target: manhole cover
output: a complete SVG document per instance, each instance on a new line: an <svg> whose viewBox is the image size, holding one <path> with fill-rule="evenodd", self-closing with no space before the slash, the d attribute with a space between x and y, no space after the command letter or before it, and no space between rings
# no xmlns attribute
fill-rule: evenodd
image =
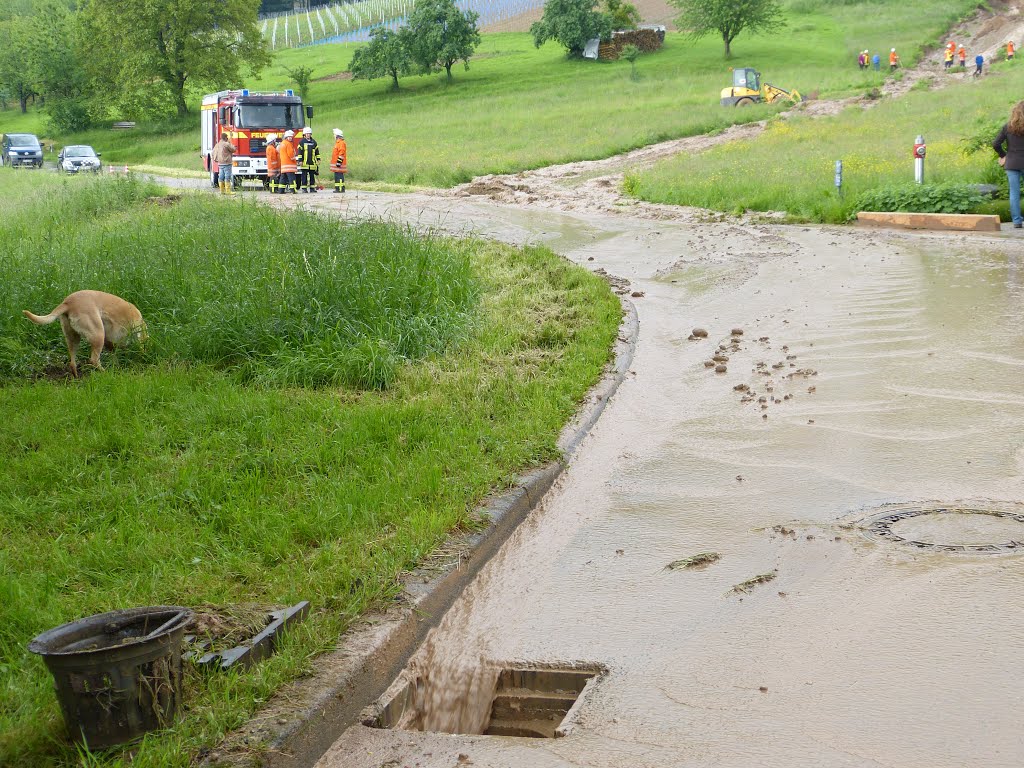
<svg viewBox="0 0 1024 768"><path fill-rule="evenodd" d="M1010 552L1024 552L1024 508L1005 509L968 505L936 505L906 506L888 509L883 513L871 516L860 525L868 538L902 545L922 550L979 554L1002 554Z"/></svg>

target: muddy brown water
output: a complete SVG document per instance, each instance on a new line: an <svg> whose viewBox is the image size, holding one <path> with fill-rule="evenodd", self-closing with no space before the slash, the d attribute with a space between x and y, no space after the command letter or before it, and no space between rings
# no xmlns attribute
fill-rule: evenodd
<svg viewBox="0 0 1024 768"><path fill-rule="evenodd" d="M1018 766L1024 759L1021 705L1024 557L947 556L868 540L855 525L889 503L964 501L1012 504L1023 498L1021 434L1024 423L1024 241L1007 234L989 236L887 233L846 228L739 225L534 211L468 199L361 194L284 200L347 215L379 215L454 232L471 231L515 243L544 242L578 263L630 280L642 328L632 374L554 489L480 574L416 656L406 676L420 676L433 720L450 731L485 708L499 667L580 662L609 670L581 704L576 728L564 739L526 739L351 727L324 757L319 766L561 766ZM914 521L938 536L1003 537L1007 523L974 520L969 523ZM718 552L722 559L701 570L665 570L669 563L700 552ZM729 372L717 375L702 365L724 344ZM738 591L733 587L770 572L775 578ZM694 326L709 329L708 339L686 340ZM736 350L729 333L735 327L745 330Z"/></svg>

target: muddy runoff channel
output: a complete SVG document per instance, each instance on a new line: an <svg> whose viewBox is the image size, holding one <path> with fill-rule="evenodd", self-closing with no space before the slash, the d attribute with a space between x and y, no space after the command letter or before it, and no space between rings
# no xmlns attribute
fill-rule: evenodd
<svg viewBox="0 0 1024 768"><path fill-rule="evenodd" d="M461 596L375 711L378 726L350 726L318 764L320 768L400 766L832 766L1019 766L1024 760L1020 680L1024 675L1024 520L1021 436L1024 426L1024 242L1009 235L898 234L843 228L648 220L619 216L540 212L471 199L360 194L279 200L348 216L373 215L518 243L544 242L574 261L628 280L640 317L640 342L630 375L555 487ZM585 672L590 682L525 680L523 671L556 668ZM685 558L711 552L691 568Z"/></svg>

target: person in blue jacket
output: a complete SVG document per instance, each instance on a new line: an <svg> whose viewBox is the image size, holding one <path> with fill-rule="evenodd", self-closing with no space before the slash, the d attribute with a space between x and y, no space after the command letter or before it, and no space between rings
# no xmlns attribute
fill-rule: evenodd
<svg viewBox="0 0 1024 768"><path fill-rule="evenodd" d="M984 59L983 55L979 53L975 58L975 62L976 68L974 75L976 77L981 75L983 67Z"/></svg>
<svg viewBox="0 0 1024 768"><path fill-rule="evenodd" d="M872 56L871 62L872 60L872 66L875 71L880 71L880 57L877 53Z"/></svg>

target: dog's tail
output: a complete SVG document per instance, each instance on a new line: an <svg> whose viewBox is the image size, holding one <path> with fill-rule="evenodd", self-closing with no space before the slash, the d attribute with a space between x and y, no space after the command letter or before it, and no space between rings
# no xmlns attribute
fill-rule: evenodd
<svg viewBox="0 0 1024 768"><path fill-rule="evenodd" d="M44 316L39 316L32 313L27 310L23 310L23 315L33 322L40 325L47 325L57 320L67 312L67 307L63 302L49 314Z"/></svg>

